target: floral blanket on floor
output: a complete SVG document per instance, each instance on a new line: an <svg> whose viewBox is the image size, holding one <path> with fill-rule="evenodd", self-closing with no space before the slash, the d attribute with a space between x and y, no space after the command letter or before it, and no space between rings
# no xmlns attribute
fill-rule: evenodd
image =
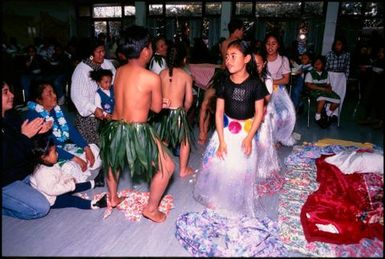
<svg viewBox="0 0 385 259"><path fill-rule="evenodd" d="M358 257L383 257L383 242L377 239L372 240L368 239L362 239L359 244L343 245L338 245L320 242L314 242L308 243L304 235L300 219L301 208L307 199L308 195L312 193L318 189L318 184L316 180L317 173L316 172L315 159L321 156L321 154L331 154L340 151L349 149L354 150L359 149L356 147L347 147L337 146L317 147L310 145L305 146L295 146L292 153L285 159L285 163L288 169L285 173L285 182L279 198L278 213L278 223L280 227L280 238L287 249L305 254L305 255L325 257L347 257L351 256Z"/></svg>
<svg viewBox="0 0 385 259"><path fill-rule="evenodd" d="M119 192L118 191L118 196L122 197L126 197L125 200L116 207L117 211L122 212L125 216L127 220L132 221L139 221L142 217L142 213L143 209L148 202L149 196L149 192L141 192L130 189L125 189ZM168 215L171 209L174 208L173 200L172 196L168 194L164 196L160 203L159 210L167 215ZM113 210L109 203L104 213L103 220L110 216ZM95 194L94 199L99 200L106 192ZM88 198L88 195L86 193L82 193L80 196L84 198Z"/></svg>
<svg viewBox="0 0 385 259"><path fill-rule="evenodd" d="M245 216L240 218L227 218L220 215L214 211L206 208L203 212L189 212L181 215L177 218L175 235L180 244L194 256L205 257L211 257L215 256L222 257L278 257L287 256L287 251L278 237L278 227L276 223L267 218L261 220Z"/></svg>

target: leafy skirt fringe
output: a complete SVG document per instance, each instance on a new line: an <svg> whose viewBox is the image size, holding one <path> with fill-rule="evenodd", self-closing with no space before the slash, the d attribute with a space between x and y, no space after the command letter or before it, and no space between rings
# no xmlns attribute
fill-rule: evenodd
<svg viewBox="0 0 385 259"><path fill-rule="evenodd" d="M128 165L131 175L134 180L140 178L150 182L153 176L161 167L161 161L159 158L159 152L165 152L170 153L166 147L161 142L154 129L148 123L128 123L123 121L111 120L104 124L100 134L101 142L100 154L106 172L111 167L114 174L118 174L118 171L124 169Z"/></svg>
<svg viewBox="0 0 385 259"><path fill-rule="evenodd" d="M159 116L159 122L155 124L156 131L162 141L167 142L170 148L175 148L184 141L186 141L191 145L193 142L192 130L189 124L187 119L187 115L186 111L182 108L170 109L163 109Z"/></svg>

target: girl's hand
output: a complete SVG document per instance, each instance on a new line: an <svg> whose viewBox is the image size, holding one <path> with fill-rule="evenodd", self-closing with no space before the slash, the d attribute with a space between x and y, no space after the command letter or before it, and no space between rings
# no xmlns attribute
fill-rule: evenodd
<svg viewBox="0 0 385 259"><path fill-rule="evenodd" d="M81 157L74 156L72 160L78 164L79 164L80 168L81 168L82 172L85 172L87 168L87 162L80 158Z"/></svg>
<svg viewBox="0 0 385 259"><path fill-rule="evenodd" d="M31 121L28 120L28 119L23 122L21 126L21 133L29 138L30 138L36 135L43 127L45 123L43 118L37 117L39 118L36 118Z"/></svg>
<svg viewBox="0 0 385 259"><path fill-rule="evenodd" d="M218 148L216 153L217 157L223 160L224 159L224 155L227 154L227 145L224 143L220 143L219 147Z"/></svg>
<svg viewBox="0 0 385 259"><path fill-rule="evenodd" d="M86 158L86 161L90 163L90 167L92 167L94 165L95 159L94 155L93 155L92 151L89 146L86 146L84 149L85 154Z"/></svg>
<svg viewBox="0 0 385 259"><path fill-rule="evenodd" d="M252 148L252 140L250 140L246 137L242 142L242 148L244 152L245 155L248 156L251 154Z"/></svg>
<svg viewBox="0 0 385 259"><path fill-rule="evenodd" d="M106 114L105 117L106 120L111 120L112 116L111 114Z"/></svg>

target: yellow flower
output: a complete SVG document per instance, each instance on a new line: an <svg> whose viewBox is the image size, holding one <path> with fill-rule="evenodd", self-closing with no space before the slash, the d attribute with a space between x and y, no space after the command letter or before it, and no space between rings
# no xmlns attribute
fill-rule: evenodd
<svg viewBox="0 0 385 259"><path fill-rule="evenodd" d="M253 120L251 119L249 119L245 121L244 126L244 130L248 133L250 131L252 124Z"/></svg>

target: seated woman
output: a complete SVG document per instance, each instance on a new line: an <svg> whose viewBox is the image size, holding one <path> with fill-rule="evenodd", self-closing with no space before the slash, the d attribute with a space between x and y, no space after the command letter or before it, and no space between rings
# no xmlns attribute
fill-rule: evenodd
<svg viewBox="0 0 385 259"><path fill-rule="evenodd" d="M28 106L27 119L31 120L37 117L41 117L48 121L53 121L53 127L52 134L57 148L59 164L62 166L64 171L71 174L75 178L77 183L85 182L89 180L93 180L97 175L101 168L101 160L99 154L99 148L94 144L88 144L73 125L65 117L60 107L57 103L57 96L50 82L37 82L33 89L32 95L33 101L28 102Z"/></svg>
<svg viewBox="0 0 385 259"><path fill-rule="evenodd" d="M1 132L2 158L1 169L2 179L1 183L2 189L2 215L24 219L33 219L42 217L48 214L51 206L42 194L30 186L30 179L29 175L33 172L36 158L32 152L33 145L32 139L50 130L53 123L45 121L41 118L23 122L16 111L13 108L13 104L14 96L6 82L1 81L2 95L2 115Z"/></svg>

